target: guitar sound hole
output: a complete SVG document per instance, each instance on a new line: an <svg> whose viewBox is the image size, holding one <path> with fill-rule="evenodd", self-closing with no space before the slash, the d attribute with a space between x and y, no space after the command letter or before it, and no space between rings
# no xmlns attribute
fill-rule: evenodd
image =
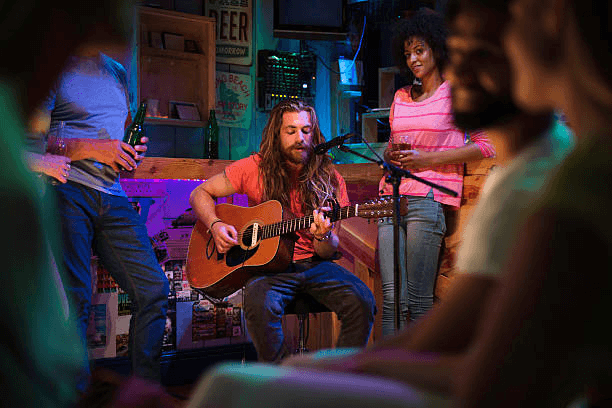
<svg viewBox="0 0 612 408"><path fill-rule="evenodd" d="M242 245L245 247L251 247L252 245L253 230L253 226L251 225L244 230L242 234Z"/></svg>
<svg viewBox="0 0 612 408"><path fill-rule="evenodd" d="M256 253L258 247L252 248L254 249L245 250L238 246L234 246L227 252L225 262L226 260L226 265L230 267L237 266L242 264L250 258Z"/></svg>

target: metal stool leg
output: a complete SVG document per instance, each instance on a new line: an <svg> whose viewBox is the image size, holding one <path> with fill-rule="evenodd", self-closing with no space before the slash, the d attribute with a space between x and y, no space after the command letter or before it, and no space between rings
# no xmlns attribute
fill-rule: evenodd
<svg viewBox="0 0 612 408"><path fill-rule="evenodd" d="M309 351L306 346L308 338L310 313L314 313L329 312L329 309L317 302L312 296L300 292L285 308L285 313L297 315L298 322L298 330L297 349L294 350L294 354L298 354L301 355Z"/></svg>
<svg viewBox="0 0 612 408"><path fill-rule="evenodd" d="M308 350L306 347L305 323L305 322L309 317L307 313L303 314L299 313L297 317L298 317L299 334L298 337L298 347L295 353L301 355L308 352Z"/></svg>

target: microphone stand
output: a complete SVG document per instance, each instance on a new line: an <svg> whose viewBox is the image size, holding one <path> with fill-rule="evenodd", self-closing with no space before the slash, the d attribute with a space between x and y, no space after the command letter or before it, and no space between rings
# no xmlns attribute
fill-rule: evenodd
<svg viewBox="0 0 612 408"><path fill-rule="evenodd" d="M401 311L400 303L401 277L399 246L399 228L401 220L400 207L400 198L399 189L402 177L410 178L455 197L459 194L454 191L426 180L414 175L409 171L405 170L386 162L373 150L365 139L361 138L368 148L377 156L378 160L373 159L355 151L343 145L336 147L341 151L353 154L371 162L378 164L387 174L385 181L392 185L392 193L394 210L393 217L394 266L394 320L396 332L399 332Z"/></svg>

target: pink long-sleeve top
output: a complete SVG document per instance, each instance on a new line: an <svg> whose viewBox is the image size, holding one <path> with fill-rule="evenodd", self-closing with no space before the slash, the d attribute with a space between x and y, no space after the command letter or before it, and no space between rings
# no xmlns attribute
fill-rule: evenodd
<svg viewBox="0 0 612 408"><path fill-rule="evenodd" d="M432 96L423 101L416 102L412 99L409 86L400 89L396 92L390 111L390 117L391 133L389 143L412 143L412 149L423 151L440 151L458 148L465 145L465 136L463 132L456 128L452 121L452 108L450 84L445 80ZM464 163L455 163L419 169L410 169L414 175L455 191L460 195L454 197L434 189L434 200L441 203L455 207L460 207L464 170ZM409 178L403 178L400 187L400 195L423 196L427 195L431 187ZM493 157L495 153L494 147L489 141L484 132L470 132L470 140L479 147L484 157ZM392 195L392 186L386 183L384 176L380 182L381 195Z"/></svg>

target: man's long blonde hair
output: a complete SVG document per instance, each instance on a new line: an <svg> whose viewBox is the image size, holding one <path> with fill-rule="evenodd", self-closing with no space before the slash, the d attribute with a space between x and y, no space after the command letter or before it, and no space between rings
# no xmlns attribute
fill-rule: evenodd
<svg viewBox="0 0 612 408"><path fill-rule="evenodd" d="M329 200L335 198L338 182L331 160L328 155L314 155L313 150L315 145L325 142L314 108L300 100L292 99L286 99L277 104L272 110L263 132L259 155L261 159L259 167L263 188L263 200L277 200L286 208L290 208L290 191L296 189L303 204L302 209L305 215L323 205ZM309 157L298 176L297 184L293 184L294 179L287 161L282 152L280 136L283 115L287 112L309 112L312 130L311 146L306 147L311 151Z"/></svg>

